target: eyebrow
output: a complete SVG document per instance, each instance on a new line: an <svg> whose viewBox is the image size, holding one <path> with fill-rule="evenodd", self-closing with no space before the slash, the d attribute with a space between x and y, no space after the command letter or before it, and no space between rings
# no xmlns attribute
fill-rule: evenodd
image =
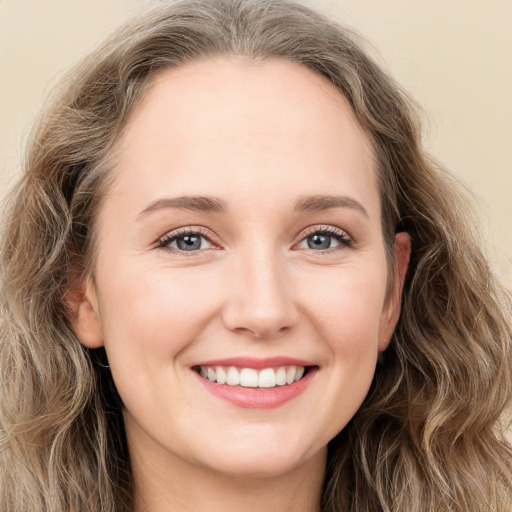
<svg viewBox="0 0 512 512"><path fill-rule="evenodd" d="M211 196L180 196L182 197L166 198L159 199L149 204L143 211L138 214L137 219L139 219L151 212L166 208L173 208L185 210L221 213L227 211L227 203L223 200L219 198Z"/></svg>
<svg viewBox="0 0 512 512"><path fill-rule="evenodd" d="M363 214L365 217L369 218L368 212L361 203L351 197L339 195L316 195L312 196L305 196L301 197L295 202L295 211L314 212L321 211L333 208L348 208L356 210Z"/></svg>
<svg viewBox="0 0 512 512"><path fill-rule="evenodd" d="M182 196L180 197L159 199L151 203L141 212L137 216L138 220L150 213L157 210L168 208L173 208L194 211L222 213L228 210L226 202L218 197L210 196ZM312 196L302 196L295 202L294 211L311 212L321 211L333 208L349 208L354 209L369 217L368 213L361 203L351 197L338 195L316 195Z"/></svg>

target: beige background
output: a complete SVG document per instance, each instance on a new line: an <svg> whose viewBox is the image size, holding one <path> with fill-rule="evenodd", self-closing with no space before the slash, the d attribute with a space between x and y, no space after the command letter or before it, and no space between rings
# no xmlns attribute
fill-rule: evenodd
<svg viewBox="0 0 512 512"><path fill-rule="evenodd" d="M430 121L427 131L427 143L431 151L473 190L481 220L486 249L500 278L512 288L512 121L512 0L318 0L318 4L334 11L339 18L358 29L373 43L382 61L425 108ZM48 92L65 70L94 46L123 20L157 0L0 0L0 195L18 173L24 142L32 121Z"/></svg>

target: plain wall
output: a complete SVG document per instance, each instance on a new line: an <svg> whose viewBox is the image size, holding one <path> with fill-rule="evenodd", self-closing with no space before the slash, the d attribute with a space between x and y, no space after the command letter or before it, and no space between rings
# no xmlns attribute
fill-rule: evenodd
<svg viewBox="0 0 512 512"><path fill-rule="evenodd" d="M430 121L427 130L427 144L431 152L464 181L474 193L481 220L485 248L500 278L512 289L512 112L512 0L318 0L317 4L333 11L342 20L357 29L372 42L383 63L424 107ZM19 171L24 143L32 122L46 95L64 71L96 45L115 27L140 9L157 1L124 0L0 0L0 196Z"/></svg>

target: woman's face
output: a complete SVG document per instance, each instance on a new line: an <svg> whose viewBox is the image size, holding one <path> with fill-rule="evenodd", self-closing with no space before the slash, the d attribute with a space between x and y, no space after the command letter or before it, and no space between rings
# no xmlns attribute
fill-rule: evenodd
<svg viewBox="0 0 512 512"><path fill-rule="evenodd" d="M123 401L127 433L133 457L184 464L226 474L273 475L325 461L326 445L348 422L364 400L374 374L378 351L385 349L398 317L399 292L387 294L388 270L381 228L379 194L371 145L341 94L325 79L297 64L279 61L254 62L218 59L167 70L159 75L133 113L119 142L115 181L99 211L97 224L98 244L94 274L78 306L75 331L87 347L105 346L114 380ZM405 269L408 251L406 235L399 235L396 251L398 269Z"/></svg>

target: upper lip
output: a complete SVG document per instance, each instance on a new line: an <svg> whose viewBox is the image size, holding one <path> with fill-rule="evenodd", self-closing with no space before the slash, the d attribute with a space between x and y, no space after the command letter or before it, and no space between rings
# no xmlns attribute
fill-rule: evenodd
<svg viewBox="0 0 512 512"><path fill-rule="evenodd" d="M265 358L243 357L233 357L203 361L196 364L193 366L232 366L240 368L251 368L256 369L273 368L285 366L301 366L305 367L310 366L317 366L313 362L301 359L282 356L278 356L274 357Z"/></svg>

